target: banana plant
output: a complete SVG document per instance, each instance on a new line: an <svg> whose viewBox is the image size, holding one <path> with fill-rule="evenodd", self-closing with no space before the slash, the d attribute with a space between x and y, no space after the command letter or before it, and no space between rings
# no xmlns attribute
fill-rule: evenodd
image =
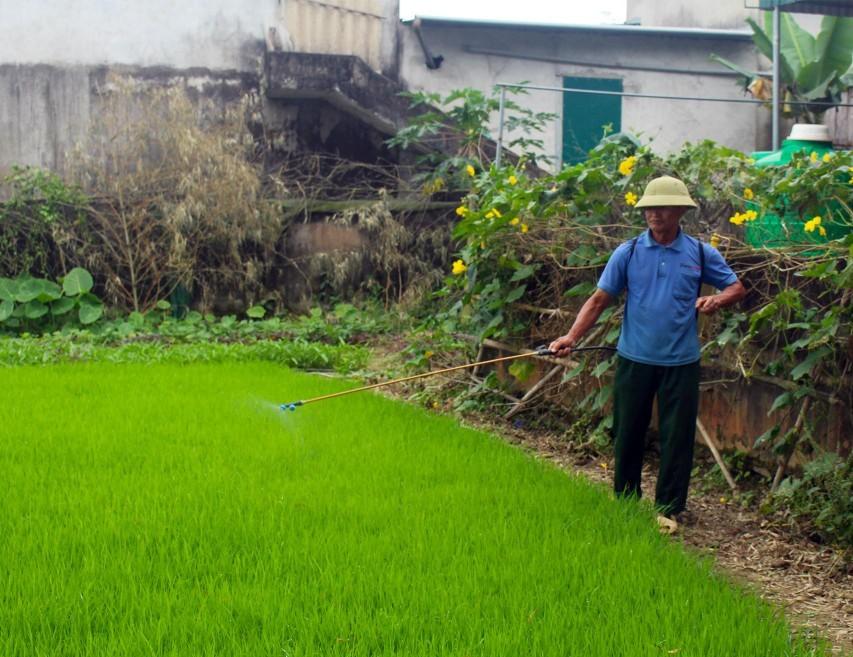
<svg viewBox="0 0 853 657"><path fill-rule="evenodd" d="M784 116L795 118L798 122L817 123L822 121L823 114L835 104L840 103L842 93L853 85L853 18L824 16L817 38L804 29L787 12L780 15L780 76L783 101L782 111ZM712 53L711 59L738 73L738 84L761 100L769 100L771 84L766 72L747 69ZM773 39L772 14L766 11L764 29L754 19L746 19L753 32L753 40L759 52L771 60Z"/></svg>

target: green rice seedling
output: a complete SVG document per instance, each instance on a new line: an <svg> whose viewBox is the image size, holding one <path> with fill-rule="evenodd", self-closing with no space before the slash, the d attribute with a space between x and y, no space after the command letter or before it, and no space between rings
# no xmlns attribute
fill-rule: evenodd
<svg viewBox="0 0 853 657"><path fill-rule="evenodd" d="M643 505L612 499L608 492L483 433L459 426L454 420L366 393L309 406L296 413L277 412L277 402L332 392L349 384L295 373L273 363L157 364L87 364L0 369L3 394L0 426L0 655L69 655L484 656L645 656L748 657L823 654L796 641L779 613L748 592L714 575L710 562L695 558L657 533L652 512Z"/></svg>

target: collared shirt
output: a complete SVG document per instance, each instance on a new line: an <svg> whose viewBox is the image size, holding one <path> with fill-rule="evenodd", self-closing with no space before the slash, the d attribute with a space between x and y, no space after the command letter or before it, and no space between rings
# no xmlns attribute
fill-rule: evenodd
<svg viewBox="0 0 853 657"><path fill-rule="evenodd" d="M647 364L673 366L695 362L700 356L695 306L698 295L700 273L704 282L721 290L736 282L737 277L717 250L685 234L679 229L678 237L665 247L654 240L649 229L638 237L633 255L629 258L631 241L621 244L612 254L598 282L598 287L616 298L627 288L627 296L621 333L617 346L618 353L625 358ZM704 271L700 268L699 250L700 244L704 251Z"/></svg>

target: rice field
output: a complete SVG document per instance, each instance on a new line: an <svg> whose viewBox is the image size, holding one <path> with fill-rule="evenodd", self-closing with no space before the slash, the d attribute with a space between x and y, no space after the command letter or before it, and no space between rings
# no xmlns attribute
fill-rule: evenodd
<svg viewBox="0 0 853 657"><path fill-rule="evenodd" d="M280 413L276 404L343 389L346 383L294 372L270 363L186 365L118 365L103 363L0 369L0 654L7 656L73 655L430 656L654 656L751 657L813 654L793 640L784 619L757 598L712 574L710 565L657 534L651 510L634 502L616 501L603 489L567 474L487 434L459 426L454 420L366 393L306 406L293 413Z"/></svg>

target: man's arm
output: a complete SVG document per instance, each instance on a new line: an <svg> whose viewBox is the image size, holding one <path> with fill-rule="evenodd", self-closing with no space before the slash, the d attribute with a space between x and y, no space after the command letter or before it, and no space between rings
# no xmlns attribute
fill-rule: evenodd
<svg viewBox="0 0 853 657"><path fill-rule="evenodd" d="M560 357L566 356L577 343L596 322L603 311L612 302L613 297L602 289L598 288L583 305L568 333L556 339L549 346L550 350Z"/></svg>
<svg viewBox="0 0 853 657"><path fill-rule="evenodd" d="M747 290L738 279L736 282L723 289L719 294L699 297L696 301L695 307L701 313L710 315L720 309L734 304L742 300L747 295Z"/></svg>

